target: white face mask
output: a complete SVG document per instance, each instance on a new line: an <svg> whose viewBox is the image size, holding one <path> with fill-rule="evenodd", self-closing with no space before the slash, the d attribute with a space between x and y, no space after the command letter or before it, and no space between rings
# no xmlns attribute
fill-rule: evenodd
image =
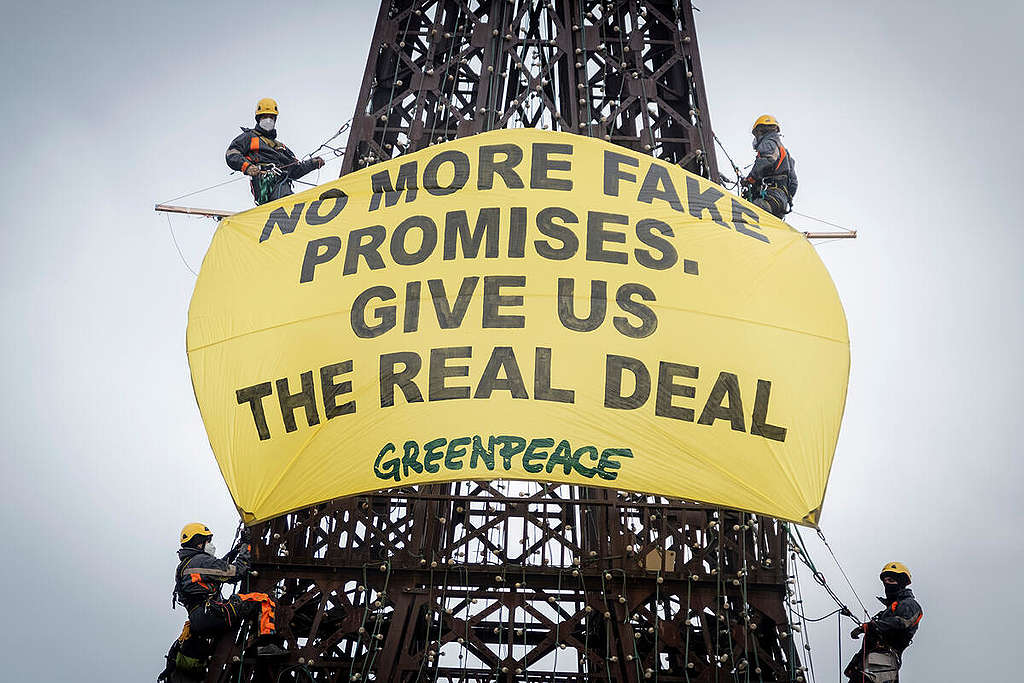
<svg viewBox="0 0 1024 683"><path fill-rule="evenodd" d="M267 132L273 131L276 125L276 121L274 117L265 117L258 120L258 127Z"/></svg>
<svg viewBox="0 0 1024 683"><path fill-rule="evenodd" d="M217 551L215 545L211 542L207 542L204 547L204 552L205 552L211 555L216 556Z"/></svg>

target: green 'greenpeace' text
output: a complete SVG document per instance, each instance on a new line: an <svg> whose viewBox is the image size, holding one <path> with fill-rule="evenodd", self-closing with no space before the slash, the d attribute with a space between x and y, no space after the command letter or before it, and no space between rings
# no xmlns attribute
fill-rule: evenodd
<svg viewBox="0 0 1024 683"><path fill-rule="evenodd" d="M622 464L618 459L635 457L629 448L610 448L600 449L592 445L584 445L574 449L566 439L542 438L527 439L520 436L483 436L476 435L449 439L441 437L422 443L405 441L400 451L393 442L385 443L372 466L377 479L400 482L413 474L436 474L442 472L460 472L459 478L473 479L473 472L522 471L533 474L550 474L561 467L561 473L567 476L574 473L587 479L598 477L607 481L615 480Z"/></svg>

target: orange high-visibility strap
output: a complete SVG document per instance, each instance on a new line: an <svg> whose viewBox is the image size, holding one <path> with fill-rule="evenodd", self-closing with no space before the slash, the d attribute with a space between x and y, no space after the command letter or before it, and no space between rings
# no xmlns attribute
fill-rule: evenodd
<svg viewBox="0 0 1024 683"><path fill-rule="evenodd" d="M259 149L260 145L260 138L257 136L252 136L250 144L250 151L255 151Z"/></svg>
<svg viewBox="0 0 1024 683"><path fill-rule="evenodd" d="M898 604L898 601L894 601L891 606L891 611L895 612Z"/></svg>
<svg viewBox="0 0 1024 683"><path fill-rule="evenodd" d="M198 573L190 573L190 578L192 582L197 584L208 590L211 590L210 586L205 583L201 580L201 575Z"/></svg>
<svg viewBox="0 0 1024 683"><path fill-rule="evenodd" d="M780 168L782 161L787 157L787 152L784 146L779 142L780 154L779 161L778 161L774 170L778 170Z"/></svg>

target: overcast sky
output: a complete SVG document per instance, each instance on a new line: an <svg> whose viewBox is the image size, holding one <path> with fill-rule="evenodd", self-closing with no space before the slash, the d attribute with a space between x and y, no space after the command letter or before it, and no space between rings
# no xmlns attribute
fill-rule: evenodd
<svg viewBox="0 0 1024 683"><path fill-rule="evenodd" d="M175 250L166 218L153 213L152 204L229 179L222 152L261 96L279 99L281 138L300 153L314 148L352 115L376 10L373 2L298 3L210 2L54 3L3 3L4 40L0 43L4 161L0 174L2 356L3 522L3 679L47 681L145 680L160 671L164 651L186 615L169 610L178 530L186 521L207 521L226 548L238 518L214 462L193 396L184 349L186 313L194 279ZM739 162L750 161L750 121L765 111L778 117L801 176L796 210L858 228L861 237L818 247L844 301L852 342L852 371L845 419L821 523L865 602L877 594L879 566L893 559L909 564L926 617L904 665L904 681L1014 680L1022 562L1020 410L1024 227L1019 215L1022 4L1020 2L703 2L697 18L713 127ZM185 259L197 269L215 226L212 221L178 217L171 220ZM836 679L835 620L811 631L818 681ZM180 202L240 210L251 203L244 181ZM811 551L840 593L853 600L820 544ZM806 605L810 617L828 612L830 604L815 592ZM337 176L336 162L322 171L322 181ZM855 646L844 634L844 657ZM796 216L800 229L816 227Z"/></svg>

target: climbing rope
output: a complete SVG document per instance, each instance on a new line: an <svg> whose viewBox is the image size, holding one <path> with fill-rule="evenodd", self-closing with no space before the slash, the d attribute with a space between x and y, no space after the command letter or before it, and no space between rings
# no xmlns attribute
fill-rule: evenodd
<svg viewBox="0 0 1024 683"><path fill-rule="evenodd" d="M828 584L823 573L818 570L810 558L798 529L795 536L790 525L786 523L785 527L787 535L791 541L790 547L799 559L812 571L812 575L815 581L824 588L827 593L840 609L841 614L854 620L858 624L862 623L853 615L851 610ZM855 596L867 617L868 613L855 590Z"/></svg>
<svg viewBox="0 0 1024 683"><path fill-rule="evenodd" d="M464 579L464 583L466 591L465 596L465 604L464 608L465 612L463 644L464 653L460 653L460 658L462 662L463 680L467 679L468 656L469 650L471 593L469 571L468 566L463 565L463 569L465 573Z"/></svg>
<svg viewBox="0 0 1024 683"><path fill-rule="evenodd" d="M427 599L425 605L427 609L424 618L426 622L426 632L424 645L424 649L429 653L430 639L433 623L433 591L435 583L434 578L434 569L436 565L435 555L431 551L431 561L429 565L428 582L428 590ZM428 658L425 653L420 658L420 665L418 669L415 681L417 683L421 680L424 668L427 662Z"/></svg>
<svg viewBox="0 0 1024 683"><path fill-rule="evenodd" d="M742 172L729 154L725 147L716 134L712 133L714 140L725 155L731 166L736 177L735 181L732 182L733 189L736 189L742 176Z"/></svg>
<svg viewBox="0 0 1024 683"><path fill-rule="evenodd" d="M562 646L560 630L562 611L561 604L556 600L560 600L562 596L562 586L563 568L560 563L558 567L557 584L556 592L557 596L554 606L556 615L555 644L552 671L552 675L557 674L558 653Z"/></svg>
<svg viewBox="0 0 1024 683"><path fill-rule="evenodd" d="M310 159L323 149L329 149L334 155L334 157L341 157L345 154L345 150L341 148L334 148L328 144L348 130L353 119L351 118L343 124L335 134L326 140L314 150L305 155L302 159Z"/></svg>
<svg viewBox="0 0 1024 683"><path fill-rule="evenodd" d="M794 610L797 615L802 621L807 622L813 623L820 622L837 614L843 614L843 608L838 608L822 616L823 617L813 618L807 617L803 614Z"/></svg>
<svg viewBox="0 0 1024 683"><path fill-rule="evenodd" d="M842 663L843 659L842 654L842 621L841 616L838 616L836 621L837 623L837 667L839 674L839 683L842 683L843 671L843 667Z"/></svg>
<svg viewBox="0 0 1024 683"><path fill-rule="evenodd" d="M179 200L217 188L226 185L233 183L248 177L242 174L219 183L193 191L177 197L160 202L160 204L169 204ZM228 176L234 176L236 172L232 171Z"/></svg>
<svg viewBox="0 0 1024 683"><path fill-rule="evenodd" d="M302 671L311 682L315 683L315 679L307 667L303 664L298 664L284 668L277 676L277 683L281 683L283 676L287 673L294 671Z"/></svg>
<svg viewBox="0 0 1024 683"><path fill-rule="evenodd" d="M363 679L375 660L376 652L380 649L379 644L382 639L377 637L380 632L382 611L385 603L392 568L390 560L383 560L378 568L385 573L383 588L377 591L381 612L374 615L374 631L369 637L370 643L363 658L363 663L359 676ZM366 624L371 604L371 590L368 579L367 567L378 565L374 562L362 564L362 573L363 583L357 587L357 592L361 592L364 603L364 607L359 630L360 638L353 647L349 672L349 680L353 680L353 672L357 655L362 646L361 637L366 634Z"/></svg>
<svg viewBox="0 0 1024 683"><path fill-rule="evenodd" d="M820 528L816 530L818 536L828 550L840 571L844 579L866 615L869 615L868 611L842 566L833 550L824 535L823 531Z"/></svg>
<svg viewBox="0 0 1024 683"><path fill-rule="evenodd" d="M813 658L811 654L810 636L806 621L800 612L793 610L801 620L801 627L800 631L801 637L808 662L811 675L811 680L816 683L816 677L814 667ZM800 581L798 567L794 566L794 575L796 586L796 595L798 604L803 608L804 600L803 601L802 587Z"/></svg>
<svg viewBox="0 0 1024 683"><path fill-rule="evenodd" d="M445 567L442 579L442 588L440 602L441 608L438 617L438 649L436 655L436 662L434 669L433 683L436 683L439 673L441 654L441 649L440 640L443 633L443 623L445 612L447 606L448 574L449 562L445 561ZM431 647L430 634L430 630L428 627L427 642L427 647Z"/></svg>
<svg viewBox="0 0 1024 683"><path fill-rule="evenodd" d="M578 557L572 559L573 570L577 577L580 591L584 605L583 609L585 614L592 614L592 608L587 604L588 600L584 577L582 572L580 559ZM588 617L583 620L584 628L584 655L585 671L580 672L589 675L591 672L591 657L589 647L589 638L591 621Z"/></svg>
<svg viewBox="0 0 1024 683"><path fill-rule="evenodd" d="M743 561L741 573L742 618L744 633L744 650L746 659L745 680L749 683L750 679L750 672L752 667L750 659L750 644L753 643L754 659L754 667L758 675L759 682L764 683L760 665L760 660L757 650L757 639L750 637L751 618L748 596L747 576L749 572L747 563L746 544L747 535L745 526L756 531L756 517L751 515L746 525L741 525L741 546L740 550Z"/></svg>
<svg viewBox="0 0 1024 683"><path fill-rule="evenodd" d="M792 601L790 598L792 594L789 583L793 576L787 575L786 598L787 620L790 627L788 634L784 631L781 635L785 635L788 647L787 662L789 669L789 680L792 683L796 680L796 673L795 640L794 631L792 627L794 623Z"/></svg>
<svg viewBox="0 0 1024 683"><path fill-rule="evenodd" d="M825 220L792 210L791 209L790 213L827 225L846 231L850 231L850 229L846 227Z"/></svg>
<svg viewBox="0 0 1024 683"><path fill-rule="evenodd" d="M719 616L722 603L720 572L722 564L721 559L721 536L722 532L721 513L720 508L716 512L716 520L708 526L716 529L715 541L716 545L715 562L713 573L715 577L716 593L714 612L714 619L715 637L714 641L715 671L716 682L719 677L721 652L720 651L721 620Z"/></svg>
<svg viewBox="0 0 1024 683"><path fill-rule="evenodd" d="M194 276L198 277L198 272L194 269L191 266L186 259L177 241L169 215L165 215L172 240L181 261L185 266Z"/></svg>
<svg viewBox="0 0 1024 683"><path fill-rule="evenodd" d="M653 648L654 662L654 681L657 683L660 669L660 657L658 649L658 645L660 626L661 603L660 596L660 586L663 580L661 573L662 569L659 567L656 577L655 605L654 624L654 644Z"/></svg>
<svg viewBox="0 0 1024 683"><path fill-rule="evenodd" d="M686 629L684 649L684 666L683 668L686 682L690 683L689 671L690 665L688 660L690 651L689 645L690 639L690 634L692 625L690 619L692 587L692 576L687 576L687 592L686 615L685 621Z"/></svg>
<svg viewBox="0 0 1024 683"><path fill-rule="evenodd" d="M250 627L250 620L245 620L242 627L239 631L239 641L240 646L238 668L238 674L237 683L241 683L241 680L244 669L245 645L248 639ZM245 589L248 593L250 587L249 574L246 572L245 581ZM237 539L240 530L235 532Z"/></svg>

